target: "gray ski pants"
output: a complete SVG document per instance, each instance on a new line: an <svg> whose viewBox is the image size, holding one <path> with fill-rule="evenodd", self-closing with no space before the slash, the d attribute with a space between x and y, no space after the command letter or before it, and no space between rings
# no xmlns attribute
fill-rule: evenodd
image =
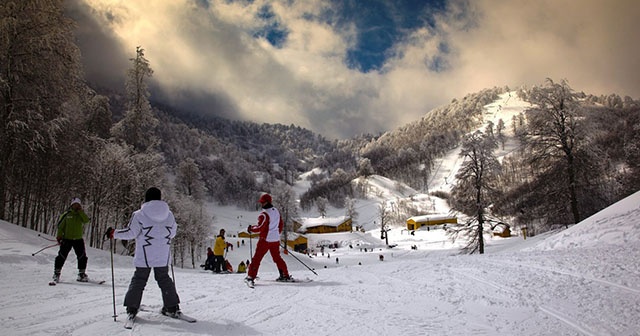
<svg viewBox="0 0 640 336"><path fill-rule="evenodd" d="M152 268L145 268L137 267L131 280L128 291L125 296L124 306L131 308L139 308L141 303L143 292L148 280ZM177 306L180 301L173 280L169 277L167 265L166 267L154 267L154 276L158 285L161 290L164 307L170 307Z"/></svg>

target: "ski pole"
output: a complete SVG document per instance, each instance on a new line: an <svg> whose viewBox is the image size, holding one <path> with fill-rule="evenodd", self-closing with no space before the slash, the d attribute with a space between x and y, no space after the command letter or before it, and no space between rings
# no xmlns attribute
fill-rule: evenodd
<svg viewBox="0 0 640 336"><path fill-rule="evenodd" d="M32 252L32 256L34 256L39 253L45 250L59 245L56 241L56 244L54 244L44 247L37 251L33 253Z"/></svg>
<svg viewBox="0 0 640 336"><path fill-rule="evenodd" d="M296 259L299 262L303 265L313 273L316 275L318 275L314 270L307 265L294 255L290 253L288 254L290 255ZM281 247L286 248L282 245L281 243Z"/></svg>
<svg viewBox="0 0 640 336"><path fill-rule="evenodd" d="M112 291L113 305L113 309L114 315L113 313L114 323L116 320L117 315L116 313L115 292L115 279L114 272L113 251L113 238L110 238L110 251L112 280Z"/></svg>
<svg viewBox="0 0 640 336"><path fill-rule="evenodd" d="M253 255L252 250L252 235L250 231L247 232L249 232L250 248L250 257L249 259L251 260Z"/></svg>
<svg viewBox="0 0 640 336"><path fill-rule="evenodd" d="M50 238L42 236L41 234L38 234L38 236L48 241L54 242L58 242L56 241L58 240Z"/></svg>

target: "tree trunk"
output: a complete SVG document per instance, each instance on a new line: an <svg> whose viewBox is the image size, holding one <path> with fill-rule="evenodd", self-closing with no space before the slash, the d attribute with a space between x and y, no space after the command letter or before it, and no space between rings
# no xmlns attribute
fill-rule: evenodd
<svg viewBox="0 0 640 336"><path fill-rule="evenodd" d="M567 166L569 185L570 203L571 209L574 219L574 224L579 223L581 219L579 211L577 198L575 176L575 171L573 155L569 152L567 155Z"/></svg>
<svg viewBox="0 0 640 336"><path fill-rule="evenodd" d="M484 220L483 215L483 210L481 200L481 187L478 187L477 190L476 198L477 204L477 211L478 229L477 227L478 233L477 231L478 239L478 248L479 254L484 254L484 250L483 229Z"/></svg>

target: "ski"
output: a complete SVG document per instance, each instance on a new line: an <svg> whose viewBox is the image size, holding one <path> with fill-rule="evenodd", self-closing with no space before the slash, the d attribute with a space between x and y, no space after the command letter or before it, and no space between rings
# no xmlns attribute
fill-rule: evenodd
<svg viewBox="0 0 640 336"><path fill-rule="evenodd" d="M270 282L281 283L285 284L290 283L308 283L313 281L313 279L307 278L300 279L294 278L292 278L288 280L265 280L263 281Z"/></svg>
<svg viewBox="0 0 640 336"><path fill-rule="evenodd" d="M103 280L93 280L89 279L88 281L75 281L78 283L83 283L90 284L101 285L105 283L107 281ZM57 281L59 282L53 281L48 282L49 286L55 286L60 283L63 284L73 284L73 282L67 282Z"/></svg>
<svg viewBox="0 0 640 336"><path fill-rule="evenodd" d="M81 282L94 284L101 285L105 283L107 281L103 280L97 280L89 279L86 281L78 281L76 282Z"/></svg>
<svg viewBox="0 0 640 336"><path fill-rule="evenodd" d="M179 314L170 314L164 315L175 319L176 319L185 321L191 323L195 323L197 320L194 318L189 316L182 313L177 313Z"/></svg>
<svg viewBox="0 0 640 336"><path fill-rule="evenodd" d="M280 283L284 284L291 283L291 284L298 283L308 283L313 282L313 279L307 278L299 279L295 278L291 278L287 280L276 280L278 279L270 280L261 280L257 282L268 283ZM253 282L259 280L259 278L255 278L254 281L250 281L246 279L244 281L246 285L250 288L254 289L255 287L255 283Z"/></svg>
<svg viewBox="0 0 640 336"><path fill-rule="evenodd" d="M181 312L177 314L163 313L161 309L158 311L158 310L146 305L141 305L139 309L139 311L148 312L159 312L162 315L165 316L175 319L182 320L190 323L194 323L198 321L196 319Z"/></svg>
<svg viewBox="0 0 640 336"><path fill-rule="evenodd" d="M133 329L135 322L137 318L135 315L128 315L124 325L125 330L126 329Z"/></svg>

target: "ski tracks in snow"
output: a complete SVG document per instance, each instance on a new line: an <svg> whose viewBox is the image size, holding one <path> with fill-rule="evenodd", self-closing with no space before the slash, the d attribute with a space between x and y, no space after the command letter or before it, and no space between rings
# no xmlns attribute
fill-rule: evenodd
<svg viewBox="0 0 640 336"><path fill-rule="evenodd" d="M569 328L566 332L570 334L594 336L599 335L634 335L633 326L637 324L640 294L638 289L607 280L600 279L583 274L588 270L571 270L554 267L536 265L532 262L516 263L506 260L495 260L495 258L479 257L473 267L449 270L460 277L466 278L475 284L490 289L493 296L500 300L510 300L526 309L528 306L532 314L543 313ZM585 291L584 286L609 287L608 295L604 297L594 294L587 298L581 297L579 293L601 293L601 290ZM592 317L601 314L603 309L612 310L607 316L617 316L617 320L599 320ZM523 287L522 284L531 283L531 278L543 285L534 287ZM554 324L549 330L559 332L560 324ZM497 272L486 272L491 268L503 270L502 276ZM613 297L618 304L613 306L605 302L611 302ZM572 260L558 262L567 262L569 266Z"/></svg>

